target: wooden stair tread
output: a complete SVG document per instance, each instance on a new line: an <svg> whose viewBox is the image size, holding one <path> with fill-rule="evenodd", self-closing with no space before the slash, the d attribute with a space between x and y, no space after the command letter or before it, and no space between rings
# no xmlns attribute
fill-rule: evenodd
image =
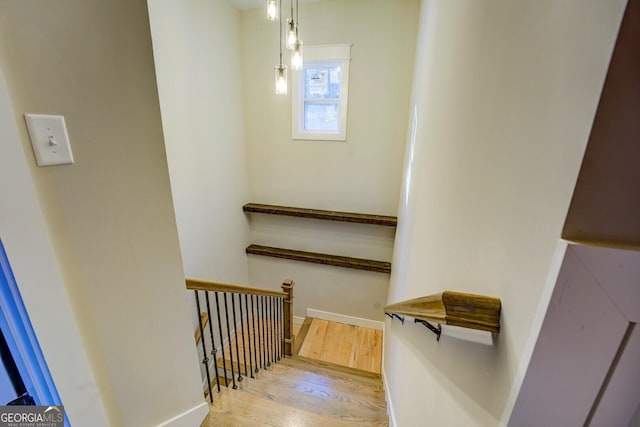
<svg viewBox="0 0 640 427"><path fill-rule="evenodd" d="M308 362L304 369L294 368L285 362L277 364L280 371L288 371L287 379L297 380L316 385L320 388L326 388L339 390L346 393L358 393L361 399L378 398L383 390L381 378L376 378L365 377L358 375L353 376L357 379L347 377L352 373L343 374L339 371L335 371L330 368L325 368L332 371L335 377L320 374L313 372L313 364ZM301 363L307 361L300 359ZM374 382L369 380L375 380Z"/></svg>
<svg viewBox="0 0 640 427"><path fill-rule="evenodd" d="M309 362L327 366L331 366L335 369L367 376L380 377L382 357L382 331L375 329L319 319L312 318L305 340L299 350L298 356L307 358Z"/></svg>
<svg viewBox="0 0 640 427"><path fill-rule="evenodd" d="M281 360L278 364L306 371L307 375L315 375L312 381L336 381L340 383L354 385L359 388L366 387L379 391L383 390L382 382L380 376L364 376L356 372L343 371L335 369L335 365L313 363L313 362L306 358L298 356L293 356Z"/></svg>
<svg viewBox="0 0 640 427"><path fill-rule="evenodd" d="M246 253L251 254L312 263L376 272L387 273L391 272L391 262L350 257L319 253L280 248L251 244L246 249Z"/></svg>
<svg viewBox="0 0 640 427"><path fill-rule="evenodd" d="M214 404L210 406L210 411L200 427L216 427L227 426L232 427L273 426L312 426L316 427L335 426L352 426L356 423L368 426L388 426L388 420L373 420L361 419L357 421L347 415L346 420L324 415L285 405L269 398L257 396L240 390L236 391L220 394Z"/></svg>
<svg viewBox="0 0 640 427"><path fill-rule="evenodd" d="M360 369L350 367L334 363L298 355L296 358L303 361L307 362L308 364L317 366L322 368L326 368L335 371L343 373L351 374L355 376L374 379L381 379L381 374L376 373Z"/></svg>
<svg viewBox="0 0 640 427"><path fill-rule="evenodd" d="M214 391L214 403L210 407L210 413L201 426L218 426L222 425L239 426L268 425L325 426L365 425L370 426L387 426L386 405L380 379L379 391L364 393L360 390L354 390L352 381L337 380L331 377L321 380L322 375L306 372L307 364L302 361L295 361L293 367L283 363L274 364L270 370L260 372L260 379L246 379L238 384L237 390L223 388L222 394ZM369 380L365 378L357 379L366 384ZM288 357L280 362L292 361Z"/></svg>
<svg viewBox="0 0 640 427"><path fill-rule="evenodd" d="M241 330L226 344L224 361L229 377L233 366L236 389L232 389L233 381L228 378L228 386L224 385L225 378L221 377L221 389L218 393L215 377L211 382L213 403L210 407L210 413L201 426L281 426L285 425L306 426L388 426L385 396L380 376L321 362L309 360L301 357L283 357L266 369L261 369L251 379L251 373L246 373L244 367L244 354ZM222 372L223 366L222 352L218 351L217 358L218 372ZM244 333L249 336L252 332L252 320L245 323ZM237 380L239 372L243 378L241 382ZM304 320L308 325L312 318ZM247 369L251 366L247 357Z"/></svg>
<svg viewBox="0 0 640 427"><path fill-rule="evenodd" d="M382 390L381 379L380 375L373 375L367 372L361 372L351 369L345 369L341 366L329 364L317 364L316 361L297 356L296 359L302 363L296 364L291 358L281 359L280 361L273 363L265 369L260 368L258 372L254 372L254 377L259 379L262 378L265 372L273 372L275 369L287 377L287 380L271 377L270 381L279 382L294 380L298 380L324 387L336 388L342 390L361 393L365 395L376 395ZM240 373L243 378L251 378L251 373L245 374L243 365ZM238 373L236 361L234 364L234 376L237 380ZM227 370L230 376L231 361L227 360ZM220 361L217 366L222 369ZM331 374L325 374L328 370Z"/></svg>
<svg viewBox="0 0 640 427"><path fill-rule="evenodd" d="M355 223L397 227L397 217L391 216L356 213L304 208L252 203L248 203L243 206L244 212L307 218Z"/></svg>
<svg viewBox="0 0 640 427"><path fill-rule="evenodd" d="M300 392L333 399L343 400L348 399L356 393L358 396L358 401L365 406L375 409L385 409L386 407L380 399L382 391L380 388L370 387L366 382L327 380L327 378L302 369L294 368L279 363L270 371L275 373L275 375L269 375L270 379L270 385L282 386L293 389L298 388Z"/></svg>
<svg viewBox="0 0 640 427"><path fill-rule="evenodd" d="M281 370L278 365L274 365L268 372L263 374L262 380L254 381L243 381L240 386L246 392L259 396L264 396L289 406L315 413L339 417L349 414L349 418L373 420L386 417L386 406L384 399L364 397L359 393L355 394L344 390L339 387L331 387L305 381L298 375L291 376L287 375L290 371Z"/></svg>
<svg viewBox="0 0 640 427"><path fill-rule="evenodd" d="M251 371L249 363L247 363L247 368L245 371L244 361L242 360L239 365L234 359L233 364L230 359L225 359L226 366L227 370L230 374L232 365L234 371L236 378L239 372L244 378L246 376L251 377ZM217 360L217 365L220 370L224 368L222 363L223 361L220 357ZM273 361L270 366L272 366L279 362L277 361ZM259 371L263 370L263 368L259 367ZM253 365L254 371L255 375L255 365ZM270 369L268 365L266 369Z"/></svg>

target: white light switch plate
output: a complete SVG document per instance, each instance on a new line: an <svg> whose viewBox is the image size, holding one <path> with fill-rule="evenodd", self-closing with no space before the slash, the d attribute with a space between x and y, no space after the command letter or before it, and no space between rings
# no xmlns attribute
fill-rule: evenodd
<svg viewBox="0 0 640 427"><path fill-rule="evenodd" d="M25 118L36 158L38 166L43 166L65 164L71 164L74 162L65 123L63 116L35 114L25 114Z"/></svg>

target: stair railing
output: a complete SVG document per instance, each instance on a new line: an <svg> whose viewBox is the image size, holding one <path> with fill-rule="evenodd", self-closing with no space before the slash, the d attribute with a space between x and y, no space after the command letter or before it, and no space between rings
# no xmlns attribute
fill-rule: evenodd
<svg viewBox="0 0 640 427"><path fill-rule="evenodd" d="M291 356L294 346L293 323L293 293L294 281L285 280L282 285L283 292L274 291L246 286L216 282L193 278L186 278L186 288L194 292L199 324L196 334L196 343L201 345L207 385L205 391L213 404L213 390L215 386L220 393L222 379L226 387L238 388L237 384L244 380L243 374L252 378L262 369L268 369L286 356ZM207 325L209 341L211 348L208 353L206 335ZM211 369L216 377L211 379ZM213 304L209 293L213 293ZM218 351L222 355L218 359Z"/></svg>
<svg viewBox="0 0 640 427"><path fill-rule="evenodd" d="M420 323L436 335L439 342L442 331L442 324L479 330L495 333L499 333L500 327L501 302L499 298L453 291L444 291L440 293L387 305L384 309L385 314L392 319L398 318L404 326L405 320L403 316L414 317L414 323ZM431 323L429 322L437 322L437 327Z"/></svg>

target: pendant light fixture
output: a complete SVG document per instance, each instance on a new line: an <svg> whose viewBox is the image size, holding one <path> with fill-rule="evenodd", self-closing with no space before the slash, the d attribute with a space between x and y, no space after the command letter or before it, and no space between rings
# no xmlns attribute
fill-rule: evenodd
<svg viewBox="0 0 640 427"><path fill-rule="evenodd" d="M267 15L267 19L271 21L277 21L279 18L279 10L277 2L277 0L266 0L267 4L266 9Z"/></svg>
<svg viewBox="0 0 640 427"><path fill-rule="evenodd" d="M297 40L297 23L294 17L293 0L290 0L291 12L290 17L287 21L287 26L288 30L287 35L287 48L291 50L294 49L295 44Z"/></svg>
<svg viewBox="0 0 640 427"><path fill-rule="evenodd" d="M298 26L299 22L298 13L298 0L296 0L296 19L295 32L296 40L293 46L291 57L291 68L294 70L303 70L303 43L300 39L298 33Z"/></svg>
<svg viewBox="0 0 640 427"><path fill-rule="evenodd" d="M283 64L282 45L282 26L279 22L279 65L275 67L275 84L276 94L287 94L287 67ZM280 1L279 14L280 15L281 8L281 4L282 0L278 0Z"/></svg>
<svg viewBox="0 0 640 427"><path fill-rule="evenodd" d="M291 56L291 68L294 70L303 70L303 42L299 40L295 44Z"/></svg>

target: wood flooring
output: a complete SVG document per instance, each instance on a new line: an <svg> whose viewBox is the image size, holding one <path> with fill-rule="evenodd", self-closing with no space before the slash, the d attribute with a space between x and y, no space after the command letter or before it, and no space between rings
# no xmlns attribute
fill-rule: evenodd
<svg viewBox="0 0 640 427"><path fill-rule="evenodd" d="M231 369L230 355L234 357L234 381L228 381L229 387L225 387L225 378L220 376L220 392L213 379L213 403L201 427L227 426L240 427L264 426L291 427L364 426L389 426L384 391L380 375L381 344L382 336L380 331L316 319L307 318L303 325L294 325L298 348L307 355L271 359L271 365L263 366L262 345L250 345L248 336L253 336L252 321L244 325L245 345L243 350L241 334L238 335L238 351L235 337L225 350L226 368ZM248 365L256 366L254 354L258 355L259 372L245 371L243 362L246 353ZM245 377L241 381L237 381L238 371ZM218 358L218 367L222 366L222 359ZM266 327L266 337L272 328ZM373 353L372 361L365 361ZM235 381L237 389L230 388ZM258 326L256 333L262 332Z"/></svg>
<svg viewBox="0 0 640 427"><path fill-rule="evenodd" d="M382 331L364 327L312 318L306 318L311 320L303 342L298 352L299 356L319 361L377 374L381 374L382 352Z"/></svg>
<svg viewBox="0 0 640 427"><path fill-rule="evenodd" d="M282 359L265 370L260 370L253 378L246 378L238 384L238 389L221 387L221 392L214 391L214 402L210 407L210 411L200 427L231 426L235 427L256 426L300 427L351 426L388 426L388 418L381 380L338 371L310 364L295 357Z"/></svg>

